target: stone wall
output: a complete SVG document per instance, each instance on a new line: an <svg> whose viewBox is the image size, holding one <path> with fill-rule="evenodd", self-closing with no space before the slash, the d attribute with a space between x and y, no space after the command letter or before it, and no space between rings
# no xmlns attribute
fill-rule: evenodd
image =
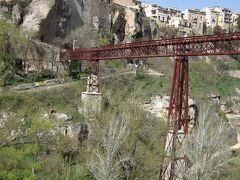
<svg viewBox="0 0 240 180"><path fill-rule="evenodd" d="M114 3L124 6L134 6L136 2L136 0L113 0Z"/></svg>

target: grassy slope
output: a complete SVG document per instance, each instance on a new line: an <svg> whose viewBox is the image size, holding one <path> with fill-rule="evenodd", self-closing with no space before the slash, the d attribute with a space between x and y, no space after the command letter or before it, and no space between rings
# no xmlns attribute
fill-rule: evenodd
<svg viewBox="0 0 240 180"><path fill-rule="evenodd" d="M49 90L45 90L32 92L2 92L0 95L0 108L4 111L10 112L14 112L26 116L37 117L41 114L49 112L52 108L60 112L66 113L72 115L74 117L79 116L77 112L77 104L78 104L77 100L80 95L81 91L83 91L85 83L83 82L73 82L64 87L58 88L59 89L54 88Z"/></svg>
<svg viewBox="0 0 240 180"><path fill-rule="evenodd" d="M78 117L77 108L82 91L85 89L85 82L73 82L62 88L46 90L34 92L17 93L13 92L4 92L0 94L0 109L17 112L23 114L39 115L41 113L48 112L52 109ZM137 97L143 101L147 101L152 96L157 95L170 94L172 74L172 68L173 62L169 59L161 61L154 61L155 67L166 74L166 77L148 76L140 73L137 79L134 75L120 76L104 79L100 87L102 91L111 90L113 94L120 92L126 96L133 95ZM206 94L211 92L218 93L222 96L228 96L233 94L235 88L240 86L240 80L235 78L229 77L216 72L216 65L210 64L203 61L190 61L190 96L196 99L198 102L207 100Z"/></svg>
<svg viewBox="0 0 240 180"><path fill-rule="evenodd" d="M195 61L197 62L192 62L190 65L190 95L191 95L197 99L202 100L206 99L206 94L211 92L216 93L217 93L222 96L229 96L233 94L234 90L236 87L240 87L240 81L239 79L230 77L222 73L218 72L216 72L216 63L220 63L218 62L214 62L208 63L204 61Z"/></svg>

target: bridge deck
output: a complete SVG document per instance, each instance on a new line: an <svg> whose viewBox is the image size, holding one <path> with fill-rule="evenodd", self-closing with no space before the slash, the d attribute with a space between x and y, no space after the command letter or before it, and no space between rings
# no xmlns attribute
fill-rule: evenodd
<svg viewBox="0 0 240 180"><path fill-rule="evenodd" d="M198 56L221 55L240 55L240 33L228 33L230 34L213 35L197 36L187 37L183 37L168 39L163 39L146 41L142 41L130 43L97 47L85 49L82 48L73 50L74 49L69 49L61 51L60 56L60 60L69 60L67 59L76 60L106 60L119 59L138 58L161 57L189 56Z"/></svg>

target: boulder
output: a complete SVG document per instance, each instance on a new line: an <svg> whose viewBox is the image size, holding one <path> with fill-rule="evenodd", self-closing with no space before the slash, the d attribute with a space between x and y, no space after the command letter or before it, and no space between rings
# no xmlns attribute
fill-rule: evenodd
<svg viewBox="0 0 240 180"><path fill-rule="evenodd" d="M235 78L240 78L240 70L236 70L232 71L228 71L228 75Z"/></svg>
<svg viewBox="0 0 240 180"><path fill-rule="evenodd" d="M12 9L12 19L13 23L17 25L21 24L23 15L23 10L21 6L17 3L17 4L14 5Z"/></svg>
<svg viewBox="0 0 240 180"><path fill-rule="evenodd" d="M234 123L236 124L232 125L238 129L237 134L237 144L235 144L235 145L231 147L232 152L234 153L238 153L239 155L240 151L240 123L236 123L238 124Z"/></svg>
<svg viewBox="0 0 240 180"><path fill-rule="evenodd" d="M210 93L206 95L208 96L207 97L213 101L215 103L219 105L221 97L220 95L214 93Z"/></svg>
<svg viewBox="0 0 240 180"><path fill-rule="evenodd" d="M44 119L51 119L59 121L69 121L73 119L74 118L70 115L69 115L62 113L56 112L55 110L51 110L51 112L49 113L47 113L43 115Z"/></svg>
<svg viewBox="0 0 240 180"><path fill-rule="evenodd" d="M151 99L148 103L144 104L144 109L154 115L155 117L163 119L166 119L167 117L168 110L170 98L167 96L161 97L163 96L154 96L156 97L151 97Z"/></svg>
<svg viewBox="0 0 240 180"><path fill-rule="evenodd" d="M0 112L0 127L2 127L3 126L5 121L7 117L7 114L3 112Z"/></svg>
<svg viewBox="0 0 240 180"><path fill-rule="evenodd" d="M239 154L240 154L240 143L239 143L235 145L230 148L232 152L234 155Z"/></svg>
<svg viewBox="0 0 240 180"><path fill-rule="evenodd" d="M70 125L66 125L63 129L62 135L63 133L65 137L66 136L70 138L73 138L74 137L73 133L72 128Z"/></svg>
<svg viewBox="0 0 240 180"><path fill-rule="evenodd" d="M93 25L97 31L98 33L101 29L100 28L100 22L99 17L95 16L94 16L92 20Z"/></svg>
<svg viewBox="0 0 240 180"><path fill-rule="evenodd" d="M76 139L80 141L80 143L82 143L86 140L88 139L89 133L89 128L87 124L67 123L69 124L66 124L59 129L61 129L61 133L65 136L67 136L67 137Z"/></svg>
<svg viewBox="0 0 240 180"><path fill-rule="evenodd" d="M235 105L231 107L232 112L235 114L240 114L240 104L235 104Z"/></svg>
<svg viewBox="0 0 240 180"><path fill-rule="evenodd" d="M154 115L155 117L163 119L167 119L168 114L168 110L169 106L170 98L169 96L154 96L156 97L152 97L150 101L145 104L144 105L144 109ZM194 124L197 118L198 114L198 109L196 105L194 100L193 99L189 99L189 118L190 124Z"/></svg>
<svg viewBox="0 0 240 180"><path fill-rule="evenodd" d="M24 79L24 78L19 75L15 74L14 77L14 79L20 81Z"/></svg>
<svg viewBox="0 0 240 180"><path fill-rule="evenodd" d="M240 89L238 88L236 88L235 90L240 96Z"/></svg>
<svg viewBox="0 0 240 180"><path fill-rule="evenodd" d="M69 121L72 120L72 116L62 113L52 113L51 115L54 119L59 120Z"/></svg>
<svg viewBox="0 0 240 180"><path fill-rule="evenodd" d="M232 113L232 110L227 107L226 104L227 103L224 103L220 105L220 110L225 113Z"/></svg>
<svg viewBox="0 0 240 180"><path fill-rule="evenodd" d="M237 144L238 142L238 133L236 127L230 123L229 124L228 126L225 134L228 140L229 145L233 146Z"/></svg>
<svg viewBox="0 0 240 180"><path fill-rule="evenodd" d="M0 14L5 13L9 13L9 11L8 7L4 6L1 6L0 4Z"/></svg>

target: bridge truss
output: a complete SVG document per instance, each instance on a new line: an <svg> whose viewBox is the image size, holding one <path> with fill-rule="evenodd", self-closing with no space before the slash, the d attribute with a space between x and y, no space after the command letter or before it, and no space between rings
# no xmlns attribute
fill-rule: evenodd
<svg viewBox="0 0 240 180"><path fill-rule="evenodd" d="M172 86L168 116L169 129L165 139L165 155L163 159L163 164L160 170L160 180L165 179L167 180L184 179L184 178L179 171L184 167L187 171L187 160L186 155L180 155L176 154L179 144L181 144L183 138L188 132L188 112L189 70L189 61L188 57L195 56L226 55L240 55L240 33L231 33L227 34L184 37L169 39L163 39L147 41L143 41L124 44L113 45L83 49L72 49L62 50L60 53L60 60L76 60L78 61L85 60L89 62L89 78L88 89L94 90L98 90L98 83L96 83L96 78L92 78L94 75L98 77L99 65L99 61L140 58L163 57L174 57L175 61L172 84Z"/></svg>

